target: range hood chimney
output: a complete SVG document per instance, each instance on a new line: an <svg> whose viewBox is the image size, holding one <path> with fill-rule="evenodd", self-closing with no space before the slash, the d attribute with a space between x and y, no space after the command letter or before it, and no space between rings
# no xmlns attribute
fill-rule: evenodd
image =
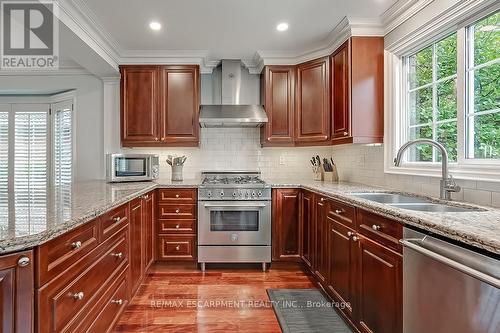
<svg viewBox="0 0 500 333"><path fill-rule="evenodd" d="M240 103L242 90L246 87L242 87L242 65L240 60L222 60L222 82L221 105L201 105L199 121L201 127L259 127L268 122L268 118L262 105L244 105Z"/></svg>

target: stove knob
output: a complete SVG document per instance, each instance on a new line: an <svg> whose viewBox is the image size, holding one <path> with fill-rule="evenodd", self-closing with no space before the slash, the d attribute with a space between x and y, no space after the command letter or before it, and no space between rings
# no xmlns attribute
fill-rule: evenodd
<svg viewBox="0 0 500 333"><path fill-rule="evenodd" d="M224 194L223 190L221 190L220 195L222 198L224 195Z"/></svg>
<svg viewBox="0 0 500 333"><path fill-rule="evenodd" d="M250 194L250 190L247 190L246 196L247 195L249 198Z"/></svg>
<svg viewBox="0 0 500 333"><path fill-rule="evenodd" d="M211 191L207 191L207 196L209 197L213 196L212 195Z"/></svg>
<svg viewBox="0 0 500 333"><path fill-rule="evenodd" d="M237 194L235 190L233 193L233 197L236 197Z"/></svg>
<svg viewBox="0 0 500 333"><path fill-rule="evenodd" d="M256 197L256 192L254 190L252 193L253 198L255 195Z"/></svg>
<svg viewBox="0 0 500 333"><path fill-rule="evenodd" d="M260 191L258 191L258 196L261 197L262 196L262 192Z"/></svg>

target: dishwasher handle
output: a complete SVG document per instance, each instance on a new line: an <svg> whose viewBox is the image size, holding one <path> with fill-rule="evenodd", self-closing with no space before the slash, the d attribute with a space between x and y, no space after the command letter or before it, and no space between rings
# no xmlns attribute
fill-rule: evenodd
<svg viewBox="0 0 500 333"><path fill-rule="evenodd" d="M403 246L413 250L421 254L431 258L461 272L488 284L492 286L500 289L500 280L495 277L482 272L463 264L431 250L423 246L423 242L422 239L408 238L410 239L402 239L399 241Z"/></svg>

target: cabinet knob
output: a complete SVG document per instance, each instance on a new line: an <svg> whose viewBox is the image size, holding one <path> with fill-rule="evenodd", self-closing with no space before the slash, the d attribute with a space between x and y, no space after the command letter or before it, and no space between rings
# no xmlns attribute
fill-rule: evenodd
<svg viewBox="0 0 500 333"><path fill-rule="evenodd" d="M376 231L380 230L382 228L378 225L374 225L376 224L372 225L372 229Z"/></svg>
<svg viewBox="0 0 500 333"><path fill-rule="evenodd" d="M142 198L145 199L145 200L149 198L149 195L147 194L145 195L143 195Z"/></svg>
<svg viewBox="0 0 500 333"><path fill-rule="evenodd" d="M79 292L77 293L76 293L72 295L73 299L78 300L82 300L84 298L84 294L83 292Z"/></svg>
<svg viewBox="0 0 500 333"><path fill-rule="evenodd" d="M344 131L343 134L343 136L347 136L348 134L348 132Z"/></svg>
<svg viewBox="0 0 500 333"><path fill-rule="evenodd" d="M178 194L176 194L175 197L178 198L181 196Z"/></svg>
<svg viewBox="0 0 500 333"><path fill-rule="evenodd" d="M181 210L177 209L174 211L178 214L181 212L179 211Z"/></svg>
<svg viewBox="0 0 500 333"><path fill-rule="evenodd" d="M349 237L349 238L354 235L354 233L349 231L348 233L347 231L347 237Z"/></svg>
<svg viewBox="0 0 500 333"><path fill-rule="evenodd" d="M178 224L174 227L177 229L181 228L180 227L180 224Z"/></svg>
<svg viewBox="0 0 500 333"><path fill-rule="evenodd" d="M78 241L71 243L71 247L74 249L78 249L81 248L82 244L81 241Z"/></svg>
<svg viewBox="0 0 500 333"><path fill-rule="evenodd" d="M165 139L165 137L163 137L162 136L161 141L164 141Z"/></svg>
<svg viewBox="0 0 500 333"><path fill-rule="evenodd" d="M340 215L346 212L345 211L344 209L337 209L336 208L335 213Z"/></svg>
<svg viewBox="0 0 500 333"><path fill-rule="evenodd" d="M324 198L321 198L320 201L323 202L327 199Z"/></svg>
<svg viewBox="0 0 500 333"><path fill-rule="evenodd" d="M354 236L353 234L352 239L355 243L358 239L359 238L355 235Z"/></svg>
<svg viewBox="0 0 500 333"><path fill-rule="evenodd" d="M123 253L121 252L117 253L113 253L110 255L119 259L121 259L123 257Z"/></svg>
<svg viewBox="0 0 500 333"><path fill-rule="evenodd" d="M121 305L123 304L123 300L121 299L117 299L119 300L111 300L111 303L114 304Z"/></svg>
<svg viewBox="0 0 500 333"><path fill-rule="evenodd" d="M155 141L159 141L159 138L157 137L156 136Z"/></svg>
<svg viewBox="0 0 500 333"><path fill-rule="evenodd" d="M23 267L25 267L29 265L30 261L29 257L23 256L20 258L19 258L18 262L18 266Z"/></svg>
<svg viewBox="0 0 500 333"><path fill-rule="evenodd" d="M116 216L118 217L114 217L113 220L116 224L117 223L120 222L121 218L122 217Z"/></svg>
<svg viewBox="0 0 500 333"><path fill-rule="evenodd" d="M176 251L179 251L180 249L180 245L177 245L175 248Z"/></svg>

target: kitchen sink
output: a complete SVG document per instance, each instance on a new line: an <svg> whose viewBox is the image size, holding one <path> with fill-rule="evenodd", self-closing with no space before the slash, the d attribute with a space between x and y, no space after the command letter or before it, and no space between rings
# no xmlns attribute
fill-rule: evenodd
<svg viewBox="0 0 500 333"><path fill-rule="evenodd" d="M361 193L351 193L351 195L355 197L389 205L395 207L414 211L433 212L463 212L486 211L483 209L472 207L461 207L435 203L430 200L423 198L405 195L381 192L365 192Z"/></svg>
<svg viewBox="0 0 500 333"><path fill-rule="evenodd" d="M472 207L460 207L448 205L441 204L427 203L394 203L389 205L391 206L404 209L416 211L433 212L439 212L443 213L450 212L467 212L482 211L486 211L483 209Z"/></svg>
<svg viewBox="0 0 500 333"><path fill-rule="evenodd" d="M428 203L429 201L425 199L411 196L396 194L390 193L386 193L374 192L372 193L352 193L353 196L359 198L386 204L409 203Z"/></svg>

